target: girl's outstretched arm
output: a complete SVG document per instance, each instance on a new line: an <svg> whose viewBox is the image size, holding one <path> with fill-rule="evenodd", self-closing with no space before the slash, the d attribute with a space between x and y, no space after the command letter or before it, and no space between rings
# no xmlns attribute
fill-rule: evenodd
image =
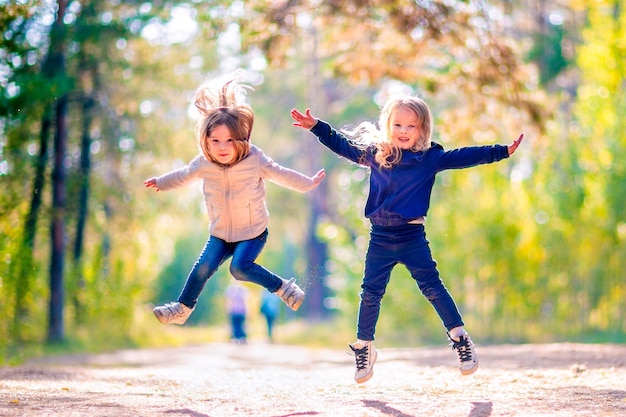
<svg viewBox="0 0 626 417"><path fill-rule="evenodd" d="M294 120L293 125L309 130L317 124L317 118L313 117L311 113L310 109L307 108L304 114L299 111L292 108L291 115Z"/></svg>
<svg viewBox="0 0 626 417"><path fill-rule="evenodd" d="M513 154L517 149L522 141L523 138L523 134L521 134L512 144L508 146L508 152L509 156Z"/></svg>

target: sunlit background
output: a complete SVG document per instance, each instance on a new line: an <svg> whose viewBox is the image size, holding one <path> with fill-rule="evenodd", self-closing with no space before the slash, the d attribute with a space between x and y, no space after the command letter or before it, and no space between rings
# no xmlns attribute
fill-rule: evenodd
<svg viewBox="0 0 626 417"><path fill-rule="evenodd" d="M308 295L298 314L283 307L276 332L276 342L344 346L353 340L369 225L363 215L367 190L368 172L331 154L308 133L292 126L289 110L311 108L314 115L345 129L365 120L376 121L385 96L406 91L426 99L435 117L434 140L447 148L510 142L523 132L526 140L511 159L487 166L443 173L437 177L426 228L443 280L458 304L474 340L484 344L562 341L625 342L626 176L625 147L626 11L619 0L544 0L490 2L481 0L351 1L57 1L0 1L0 363L15 361L50 350L100 350L131 346L156 346L229 339L224 290L232 282L226 264L208 283L188 324L182 327L163 326L152 317L152 305L175 300L209 233L200 185L158 194L143 187L143 180L185 165L197 154L193 92L204 81L222 79L241 67L247 72L244 82L254 88L245 97L256 112L252 141L280 164L311 175L323 167L329 175L318 189L302 195L268 183L269 239L258 262L283 276L296 276ZM447 343L441 323L404 268L394 269L376 332L379 345L409 346ZM259 311L262 288L248 284L248 328L252 340L266 341L264 323Z"/></svg>

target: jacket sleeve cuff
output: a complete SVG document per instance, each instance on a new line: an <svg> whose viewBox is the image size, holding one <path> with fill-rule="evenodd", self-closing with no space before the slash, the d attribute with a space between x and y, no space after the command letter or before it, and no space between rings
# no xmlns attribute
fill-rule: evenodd
<svg viewBox="0 0 626 417"><path fill-rule="evenodd" d="M317 136L319 136L321 132L322 133L325 126L329 128L330 127L327 123L320 119L318 119L316 124L311 128L308 130L312 133Z"/></svg>

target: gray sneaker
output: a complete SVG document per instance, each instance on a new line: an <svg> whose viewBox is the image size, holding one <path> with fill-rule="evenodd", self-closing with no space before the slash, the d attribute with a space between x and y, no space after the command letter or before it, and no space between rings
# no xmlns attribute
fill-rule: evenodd
<svg viewBox="0 0 626 417"><path fill-rule="evenodd" d="M373 367L377 357L377 352L370 340L358 348L356 344L349 345L355 356L356 369L355 374L355 381L360 384L368 381L373 375Z"/></svg>
<svg viewBox="0 0 626 417"><path fill-rule="evenodd" d="M475 351L474 344L467 332L457 339L453 339L448 332L448 337L451 343L452 349L456 350L460 372L464 375L469 375L475 372L478 368L479 362Z"/></svg>
<svg viewBox="0 0 626 417"><path fill-rule="evenodd" d="M303 291L295 282L295 278L291 278L290 280L286 280L281 278L283 282L282 286L279 289L276 293L288 307L295 311L299 309L304 299L305 295Z"/></svg>
<svg viewBox="0 0 626 417"><path fill-rule="evenodd" d="M190 315L194 310L179 302L174 302L172 303L166 303L165 305L154 307L153 312L154 314L159 321L164 324L184 324L187 320Z"/></svg>

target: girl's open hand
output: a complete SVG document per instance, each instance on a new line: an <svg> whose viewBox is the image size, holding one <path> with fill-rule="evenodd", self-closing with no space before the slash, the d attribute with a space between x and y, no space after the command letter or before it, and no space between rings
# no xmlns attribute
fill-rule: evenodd
<svg viewBox="0 0 626 417"><path fill-rule="evenodd" d="M316 187L322 182L326 175L325 171L326 170L322 169L321 170L317 172L313 178L313 182L315 187Z"/></svg>
<svg viewBox="0 0 626 417"><path fill-rule="evenodd" d="M291 115L294 120L293 126L301 127L308 130L317 124L317 119L312 116L310 109L307 108L304 114L295 109L292 108Z"/></svg>
<svg viewBox="0 0 626 417"><path fill-rule="evenodd" d="M144 181L144 183L145 187L150 188L155 188L157 192L159 189L157 185L156 178L154 177Z"/></svg>
<svg viewBox="0 0 626 417"><path fill-rule="evenodd" d="M521 134L512 144L508 146L508 152L509 156L513 154L517 149L522 141L523 138L523 134Z"/></svg>

